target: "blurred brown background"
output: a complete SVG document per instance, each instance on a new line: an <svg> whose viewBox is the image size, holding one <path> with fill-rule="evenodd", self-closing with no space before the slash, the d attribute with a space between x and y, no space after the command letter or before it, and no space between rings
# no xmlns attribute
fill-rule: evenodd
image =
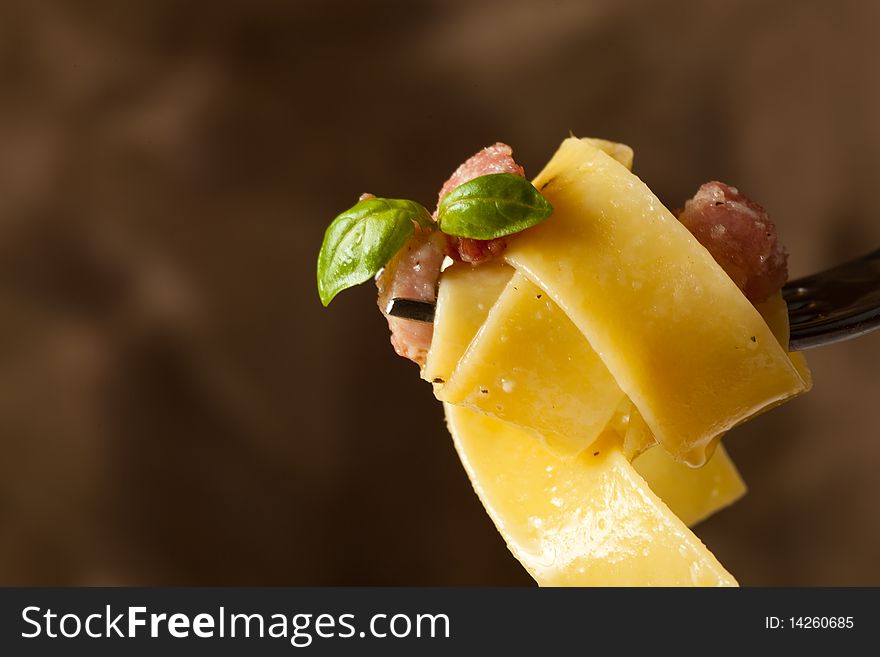
<svg viewBox="0 0 880 657"><path fill-rule="evenodd" d="M324 311L313 283L316 253L326 224L363 191L429 201L459 161L487 143L506 140L533 175L569 131L621 140L636 148L636 172L673 207L709 178L727 180L769 207L790 250L792 276L806 274L880 246L880 209L872 199L880 177L880 4L861 2L667 1L240 2L3 2L0 16L0 584L528 584L530 580L507 552L470 488L442 423L441 410L412 365L394 356L369 286L344 294ZM746 499L697 530L744 585L880 585L880 338L879 334L811 353L815 391L733 432L727 443L752 491Z"/></svg>

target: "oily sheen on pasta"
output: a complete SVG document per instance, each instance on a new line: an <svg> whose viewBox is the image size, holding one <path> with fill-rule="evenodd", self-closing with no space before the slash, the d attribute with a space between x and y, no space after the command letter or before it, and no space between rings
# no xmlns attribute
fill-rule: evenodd
<svg viewBox="0 0 880 657"><path fill-rule="evenodd" d="M688 527L740 497L746 488L723 448L714 449L724 432L754 415L806 390L811 383L804 358L787 352L788 324L780 295L753 306L702 246L631 171L632 151L627 147L600 140L568 138L533 183L555 207L552 219L511 238L502 263L474 268L460 262L444 272L440 282L433 340L423 372L444 404L449 429L475 489L512 552L541 585L733 585L737 584Z"/></svg>

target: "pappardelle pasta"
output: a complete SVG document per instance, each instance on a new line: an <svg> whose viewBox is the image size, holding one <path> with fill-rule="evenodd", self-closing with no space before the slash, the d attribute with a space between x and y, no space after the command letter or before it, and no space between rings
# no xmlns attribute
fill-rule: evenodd
<svg viewBox="0 0 880 657"><path fill-rule="evenodd" d="M393 211L395 201L366 196L330 227L318 262L321 298L376 274L382 312L393 297L437 303L433 325L388 315L395 350L418 363L443 405L455 446L474 488L513 554L540 585L736 585L736 581L688 528L744 495L745 485L719 441L725 432L751 417L810 389L810 374L802 355L788 352L787 312L778 290L785 279L785 254L764 209L727 184L706 183L675 217L631 170L634 155L629 147L602 140L567 138L530 186L503 143L484 149L461 166L444 186L436 212ZM387 200L378 215L358 206Z"/></svg>

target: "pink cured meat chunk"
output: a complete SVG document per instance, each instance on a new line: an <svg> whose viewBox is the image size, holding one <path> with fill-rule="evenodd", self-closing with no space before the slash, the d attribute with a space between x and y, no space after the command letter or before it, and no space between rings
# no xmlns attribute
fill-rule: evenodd
<svg viewBox="0 0 880 657"><path fill-rule="evenodd" d="M483 175L506 173L524 177L524 169L513 159L511 146L498 142L481 150L462 164L443 185L438 196L438 206L445 196L460 185ZM490 240L478 240L467 238L450 237L448 241L450 254L453 259L473 264L478 264L500 256L506 248L507 243L505 238Z"/></svg>
<svg viewBox="0 0 880 657"><path fill-rule="evenodd" d="M394 317L387 314L388 303L395 297L431 302L436 301L436 289L441 266L446 253L445 235L438 232L429 232L417 229L413 236L386 266L376 279L378 290L378 304L388 323L391 334L391 342L397 354L423 366L430 347L433 333L433 324Z"/></svg>
<svg viewBox="0 0 880 657"><path fill-rule="evenodd" d="M378 303L389 324L392 344L399 355L423 365L431 343L434 327L430 324L388 316L386 311L390 300L397 297L433 302L436 298L436 289L442 263L446 254L457 260L475 264L497 257L507 247L504 239L486 241L451 237L436 231L432 234L417 230L409 242L385 268L377 278L379 293ZM456 187L477 177L494 173L507 173L524 176L524 169L513 160L511 148L505 144L497 143L481 150L458 167L442 187L438 201Z"/></svg>
<svg viewBox="0 0 880 657"><path fill-rule="evenodd" d="M447 194L460 185L483 175L506 173L524 177L524 168L516 163L512 156L512 148L507 145L499 142L483 149L461 164L444 184L439 192L438 205Z"/></svg>
<svg viewBox="0 0 880 657"><path fill-rule="evenodd" d="M778 240L776 229L762 206L740 193L738 189L717 181L703 183L692 199L687 201L679 216L681 222L709 252L751 302L763 301L780 289L787 279L787 253Z"/></svg>
<svg viewBox="0 0 880 657"><path fill-rule="evenodd" d="M491 260L502 255L506 248L507 242L505 237L488 240L480 240L447 236L449 254L453 259L475 265Z"/></svg>

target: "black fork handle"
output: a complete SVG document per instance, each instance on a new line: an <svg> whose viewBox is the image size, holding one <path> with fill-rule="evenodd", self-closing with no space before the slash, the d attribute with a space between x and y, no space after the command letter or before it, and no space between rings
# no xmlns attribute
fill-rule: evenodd
<svg viewBox="0 0 880 657"><path fill-rule="evenodd" d="M822 346L859 336L880 328L880 248L860 258L812 275L791 281L782 288L782 295L788 306L790 326L790 350L797 351Z"/></svg>

